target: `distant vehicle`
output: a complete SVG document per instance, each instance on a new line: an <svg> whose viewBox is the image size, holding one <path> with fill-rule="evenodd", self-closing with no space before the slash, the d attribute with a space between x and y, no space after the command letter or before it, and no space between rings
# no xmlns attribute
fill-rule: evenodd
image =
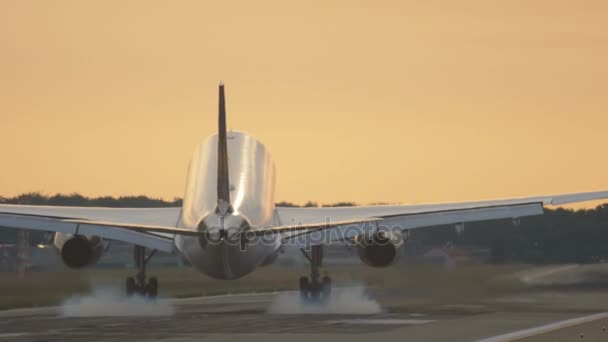
<svg viewBox="0 0 608 342"><path fill-rule="evenodd" d="M159 281L154 277L147 278L146 265L157 250L177 254L203 273L217 279L234 279L242 277L260 266L271 264L285 245L299 247L310 264L310 275L300 277L300 291L304 299L328 299L331 291L331 278L320 276L324 245L343 242L353 243L362 261L373 267L382 267L391 264L404 244L408 230L443 224L461 224L465 222L509 218L517 221L520 217L543 214L543 205L559 205L576 202L608 198L608 191L500 200L438 204L334 207L326 208L309 207L305 208L274 207L275 166L268 150L262 143L244 132L227 132L224 84L219 84L219 122L218 133L208 138L197 147L191 161L182 208L129 209L8 205L0 205L0 226L21 229L30 229L55 232L53 243L66 265L72 268L80 268L96 263L104 251L104 239L123 241L134 245L134 253L138 270L136 276L126 278L126 293L157 297Z"/></svg>

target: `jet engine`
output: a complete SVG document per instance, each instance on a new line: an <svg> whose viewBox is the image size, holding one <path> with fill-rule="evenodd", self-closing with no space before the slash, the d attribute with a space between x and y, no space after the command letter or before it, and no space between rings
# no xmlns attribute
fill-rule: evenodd
<svg viewBox="0 0 608 342"><path fill-rule="evenodd" d="M103 244L103 240L97 236L92 236L76 235L61 233L55 233L53 240L53 245L61 256L62 259L65 265L73 269L77 269L97 263L102 254L104 249Z"/></svg>
<svg viewBox="0 0 608 342"><path fill-rule="evenodd" d="M376 232L369 235L360 235L356 237L355 242L358 254L362 262L373 267L385 267L391 265L397 258L399 250L404 246L405 241L401 233L397 232Z"/></svg>

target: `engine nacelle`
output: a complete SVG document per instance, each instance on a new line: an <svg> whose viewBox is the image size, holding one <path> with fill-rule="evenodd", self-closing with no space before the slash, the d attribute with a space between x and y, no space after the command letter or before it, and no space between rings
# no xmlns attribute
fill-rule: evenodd
<svg viewBox="0 0 608 342"><path fill-rule="evenodd" d="M76 235L61 233L55 233L53 240L53 245L61 256L62 260L66 266L73 269L77 269L97 263L103 252L103 240L97 236L92 236Z"/></svg>
<svg viewBox="0 0 608 342"><path fill-rule="evenodd" d="M356 237L355 241L358 254L362 262L373 267L385 267L391 265L397 258L399 250L404 246L405 241L401 233L397 232L377 232L372 235L360 235Z"/></svg>

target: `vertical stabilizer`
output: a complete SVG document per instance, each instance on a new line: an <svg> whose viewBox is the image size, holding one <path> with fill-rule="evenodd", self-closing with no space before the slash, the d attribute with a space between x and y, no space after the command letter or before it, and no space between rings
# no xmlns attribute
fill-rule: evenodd
<svg viewBox="0 0 608 342"><path fill-rule="evenodd" d="M227 139L226 116L226 112L224 88L223 82L220 82L219 87L219 111L218 140L218 153L217 188L217 204L216 213L222 216L225 216L233 212L233 210L230 199L230 186L229 179L228 158Z"/></svg>

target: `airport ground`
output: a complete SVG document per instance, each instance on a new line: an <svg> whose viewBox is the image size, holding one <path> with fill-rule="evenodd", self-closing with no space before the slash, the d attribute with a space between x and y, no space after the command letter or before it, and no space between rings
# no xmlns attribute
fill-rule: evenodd
<svg viewBox="0 0 608 342"><path fill-rule="evenodd" d="M579 266L575 265L535 267L518 265L502 266L475 265L448 269L443 268L403 265L377 271L363 266L343 265L330 270L339 287L333 292L337 302L321 307L300 306L297 293L280 291L266 294L223 295L210 297L176 298L193 295L206 295L223 292L250 292L254 290L283 290L291 288L304 269L267 267L237 282L213 281L188 269L157 269L166 297L156 303L127 303L104 298L90 298L90 288L119 286L129 270L93 270L83 273L71 273L33 274L20 281L3 278L0 282L3 304L7 306L7 297L32 295L37 290L37 301L43 301L45 294L54 298L45 304L59 304L69 296L69 289L81 293L83 302L90 301L87 308L73 299L68 306L75 305L76 310L66 311L66 306L7 310L0 312L0 340L12 341L151 340L186 341L194 340L225 341L256 341L330 339L334 341L369 341L374 339L412 341L607 341L608 312L608 265Z"/></svg>

